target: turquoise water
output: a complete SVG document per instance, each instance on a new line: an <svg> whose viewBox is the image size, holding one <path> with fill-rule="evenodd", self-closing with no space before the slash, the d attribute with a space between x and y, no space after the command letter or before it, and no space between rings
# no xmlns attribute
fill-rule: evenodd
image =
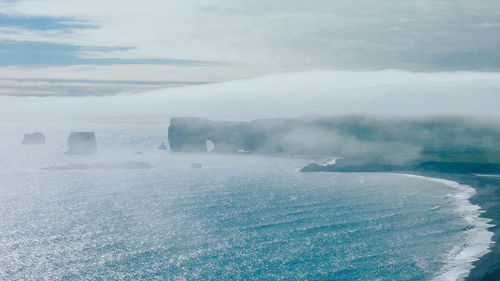
<svg viewBox="0 0 500 281"><path fill-rule="evenodd" d="M1 143L0 184L0 280L38 279L53 280L391 280L429 280L444 272L458 250L466 247L469 242L470 223L457 213L456 189L441 183L399 175L356 173L301 173L297 170L308 161L303 159L221 155L174 154L154 149L164 138L165 124L95 123L78 124L77 129L95 128L98 137L99 155L82 157L64 155L66 138L75 124L55 123L42 128L46 132L48 144L43 146L19 146L23 134L30 124L4 123L4 137ZM153 168L145 170L45 170L41 168L78 163L117 163L131 160L150 162ZM203 162L203 169L190 169L192 162Z"/></svg>

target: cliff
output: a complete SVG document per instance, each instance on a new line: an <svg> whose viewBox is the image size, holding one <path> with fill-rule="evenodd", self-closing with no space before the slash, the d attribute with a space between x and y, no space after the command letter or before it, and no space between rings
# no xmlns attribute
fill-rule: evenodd
<svg viewBox="0 0 500 281"><path fill-rule="evenodd" d="M171 150L175 152L207 152L207 140L214 143L216 152L239 152L243 151L253 153L289 155L311 157L342 157L342 167L356 167L362 170L387 171L414 168L414 165L421 163L420 169L465 170L469 171L484 170L496 170L496 164L500 164L500 128L498 124L459 118L395 119L381 119L356 116L330 118L265 119L252 121L215 121L204 118L191 117L171 119L168 135ZM312 170L325 170L333 167L311 167L306 168ZM454 166L448 163L462 163Z"/></svg>
<svg viewBox="0 0 500 281"><path fill-rule="evenodd" d="M243 151L252 152L266 150L266 142L278 134L289 130L286 125L286 120L259 120L247 122L243 121L214 121L206 118L190 117L172 118L170 124L168 131L168 138L171 151L178 152L207 152L207 141L213 142L215 152L223 152L234 153Z"/></svg>

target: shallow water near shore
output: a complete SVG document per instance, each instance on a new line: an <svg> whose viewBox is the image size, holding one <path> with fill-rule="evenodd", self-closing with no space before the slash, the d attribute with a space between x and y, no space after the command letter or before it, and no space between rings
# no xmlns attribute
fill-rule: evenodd
<svg viewBox="0 0 500 281"><path fill-rule="evenodd" d="M7 280L31 279L64 280L98 279L237 280L253 279L264 280L406 280L459 279L470 269L470 261L479 257L479 253L467 255L474 245L488 245L487 221L478 219L479 210L466 201L472 190L445 182L401 175L368 173L301 173L297 170L309 161L301 159L262 157L244 155L178 154L155 150L165 138L166 124L110 122L72 124L58 123L42 127L47 136L47 145L23 146L19 144L23 132L30 129L28 124L11 122L4 124L4 138L1 143L0 186L0 275ZM72 156L64 154L66 136L73 128L97 131L98 154L93 156ZM42 168L75 164L115 164L127 161L145 161L153 166L147 169L46 170ZM191 169L193 162L202 163L202 169ZM477 233L485 235L479 239Z"/></svg>

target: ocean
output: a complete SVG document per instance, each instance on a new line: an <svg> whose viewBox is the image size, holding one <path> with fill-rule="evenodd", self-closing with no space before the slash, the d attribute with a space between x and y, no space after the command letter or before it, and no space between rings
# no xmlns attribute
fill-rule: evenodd
<svg viewBox="0 0 500 281"><path fill-rule="evenodd" d="M401 174L361 173L300 173L298 169L311 161L304 158L208 154L179 154L155 149L166 140L168 122L140 120L109 120L105 122L96 119L77 122L41 122L2 121L0 147L0 280L461 280L472 268L471 263L485 253L491 240L487 219L478 217L482 210L468 201L475 189L449 181ZM66 139L70 131L96 131L99 153L91 156L78 156L63 154L67 149ZM114 164L138 160L152 165L150 169L44 169L77 164ZM42 130L48 139L46 145L21 145L23 133ZM203 168L193 169L191 163L201 163Z"/></svg>

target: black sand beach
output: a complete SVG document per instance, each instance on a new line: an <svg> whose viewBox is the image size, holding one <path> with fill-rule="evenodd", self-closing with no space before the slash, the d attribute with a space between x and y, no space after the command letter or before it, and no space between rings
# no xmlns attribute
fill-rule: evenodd
<svg viewBox="0 0 500 281"><path fill-rule="evenodd" d="M472 281L496 281L500 280L500 194L500 178L496 177L490 177L471 175L460 175L462 174L442 175L433 175L433 176L450 179L463 184L469 185L475 188L477 193L470 199L471 203L479 205L485 212L482 216L492 219L491 223L495 226L489 229L494 233L493 240L496 243L491 246L491 252L485 255L479 260L474 263L475 268L474 268L466 279Z"/></svg>
<svg viewBox="0 0 500 281"><path fill-rule="evenodd" d="M492 220L491 222L494 226L488 229L494 233L493 240L494 242L489 249L492 251L483 256L477 261L473 263L474 267L471 271L469 275L465 280L470 281L496 281L500 280L500 177L479 176L470 174L455 174L443 173L428 172L424 173L416 173L427 177L440 178L450 180L473 187L477 192L470 200L472 204L479 205L485 212L481 216Z"/></svg>
<svg viewBox="0 0 500 281"><path fill-rule="evenodd" d="M312 163L300 171L307 172L380 172L403 173L413 174L433 178L437 178L449 180L472 187L476 190L476 194L469 199L472 204L479 205L485 212L480 216L490 219L493 226L488 229L494 233L492 239L494 243L490 247L490 252L481 257L480 259L473 263L474 267L465 279L469 281L496 281L500 280L500 176L479 175L471 173L455 173L447 164L445 168L446 172L440 172L429 170L425 171L411 170L415 167L403 167L388 165L375 165L371 164L360 166L337 167L334 165L320 165ZM410 168L406 172L404 168Z"/></svg>

